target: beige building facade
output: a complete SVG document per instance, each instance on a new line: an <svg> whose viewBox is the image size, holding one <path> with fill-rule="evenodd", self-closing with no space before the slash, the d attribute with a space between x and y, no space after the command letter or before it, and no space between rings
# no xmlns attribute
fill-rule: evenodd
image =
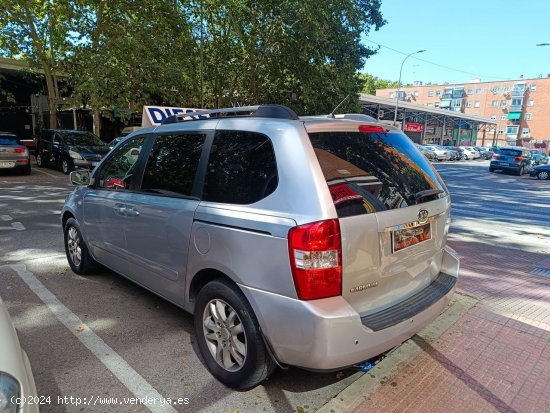
<svg viewBox="0 0 550 413"><path fill-rule="evenodd" d="M414 103L430 107L449 110L492 120L497 124L477 133L477 144L486 146L499 145L519 145L533 148L538 147L543 148L548 152L550 141L550 76L545 78L523 79L505 81L483 82L476 80L468 83L436 85L424 85L420 84L410 87L400 87L399 101ZM395 99L397 90L393 89L378 89L375 96L390 99Z"/></svg>

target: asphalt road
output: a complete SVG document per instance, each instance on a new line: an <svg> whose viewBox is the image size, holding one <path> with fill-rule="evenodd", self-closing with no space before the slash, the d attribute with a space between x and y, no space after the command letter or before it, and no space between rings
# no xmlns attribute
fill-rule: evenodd
<svg viewBox="0 0 550 413"><path fill-rule="evenodd" d="M51 396L51 403L41 406L41 411L178 411L240 412L256 411L315 411L362 374L352 370L327 374L317 374L293 368L278 372L266 383L246 392L236 392L228 389L213 379L201 362L195 343L191 315L108 270L84 278L70 271L64 253L61 227L58 215L66 196L72 188L66 176L59 171L35 168L29 177L0 174L0 294L14 320L20 339L30 358L39 396ZM475 239L490 243L504 236L509 243L535 251L550 250L547 237L550 224L550 182L503 174L489 174L487 161L436 164L451 191L453 203L453 219L450 241ZM177 405L150 405L128 404L130 397L143 396L180 399Z"/></svg>

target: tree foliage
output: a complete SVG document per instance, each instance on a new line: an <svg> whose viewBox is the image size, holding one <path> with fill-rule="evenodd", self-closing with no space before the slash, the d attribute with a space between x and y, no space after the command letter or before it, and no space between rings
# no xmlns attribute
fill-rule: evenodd
<svg viewBox="0 0 550 413"><path fill-rule="evenodd" d="M368 94L375 95L377 89L397 88L399 82L395 81L385 80L367 73L360 73L359 78L364 82L363 85L362 92Z"/></svg>
<svg viewBox="0 0 550 413"><path fill-rule="evenodd" d="M43 1L39 0L3 0L0 4L0 50L4 56L21 58L26 60L33 66L42 70L47 87L50 112L50 125L56 125L57 121L56 115L59 96L58 80L60 67L60 63L66 55L70 46L70 32L71 28L69 24L73 11L68 0Z"/></svg>
<svg viewBox="0 0 550 413"><path fill-rule="evenodd" d="M137 2L133 0L3 0L0 6L0 48L5 48L5 55L26 59L57 75L63 72L73 95L79 103L107 116L140 111L143 104L159 104L190 107L216 107L265 103L281 103L290 106L300 114L328 113L347 95L356 96L362 89L364 81L357 74L369 57L376 51L361 44L361 37L385 24L380 11L380 0L224 0L184 0ZM347 101L342 110L358 110L358 101L352 98ZM47 91L56 99L59 95L55 86Z"/></svg>

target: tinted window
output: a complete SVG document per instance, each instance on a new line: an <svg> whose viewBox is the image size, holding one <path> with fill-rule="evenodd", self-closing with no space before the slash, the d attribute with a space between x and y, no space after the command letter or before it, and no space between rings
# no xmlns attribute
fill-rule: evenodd
<svg viewBox="0 0 550 413"><path fill-rule="evenodd" d="M67 145L78 145L101 146L105 146L106 144L100 140L97 136L91 133L87 132L60 132L59 135L64 141Z"/></svg>
<svg viewBox="0 0 550 413"><path fill-rule="evenodd" d="M278 181L275 156L271 142L266 136L257 133L237 131L218 131L215 136L208 163L203 193L203 199L207 201L238 204L248 204L256 202L272 193L276 188Z"/></svg>
<svg viewBox="0 0 550 413"><path fill-rule="evenodd" d="M508 156L519 156L522 154L521 150L507 149L500 149L498 152L498 154Z"/></svg>
<svg viewBox="0 0 550 413"><path fill-rule="evenodd" d="M203 146L206 134L185 134L187 135L167 136L158 136L155 141L147 163L142 183L142 190L144 191L168 195L191 195L193 185Z"/></svg>
<svg viewBox="0 0 550 413"><path fill-rule="evenodd" d="M132 178L137 166L137 161L146 137L139 137L123 144L123 145L113 150L113 154L102 167L97 178L97 186L103 188L119 190L128 189Z"/></svg>
<svg viewBox="0 0 550 413"><path fill-rule="evenodd" d="M7 145L11 146L20 145L20 143L18 139L14 137L0 137L0 145Z"/></svg>
<svg viewBox="0 0 550 413"><path fill-rule="evenodd" d="M436 199L446 194L446 188L435 171L424 156L415 148L413 143L402 132L378 133L340 132L310 133L311 141L328 185L339 216L343 217L405 207Z"/></svg>

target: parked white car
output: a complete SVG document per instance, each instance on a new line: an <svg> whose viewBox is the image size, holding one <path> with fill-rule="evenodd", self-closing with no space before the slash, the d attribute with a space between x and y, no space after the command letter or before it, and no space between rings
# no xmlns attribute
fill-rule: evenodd
<svg viewBox="0 0 550 413"><path fill-rule="evenodd" d="M464 152L464 156L466 160L476 159L480 158L480 153L477 151L472 147L460 146L460 147Z"/></svg>
<svg viewBox="0 0 550 413"><path fill-rule="evenodd" d="M424 145L429 151L433 151L436 155L437 160L440 161L446 160L450 160L451 155L450 151L438 145L432 144Z"/></svg>
<svg viewBox="0 0 550 413"><path fill-rule="evenodd" d="M37 399L37 393L34 380L31 369L29 360L26 354L21 348L17 335L12 323L8 312L0 297L0 412L34 413L39 411L37 404L24 403L27 401Z"/></svg>

